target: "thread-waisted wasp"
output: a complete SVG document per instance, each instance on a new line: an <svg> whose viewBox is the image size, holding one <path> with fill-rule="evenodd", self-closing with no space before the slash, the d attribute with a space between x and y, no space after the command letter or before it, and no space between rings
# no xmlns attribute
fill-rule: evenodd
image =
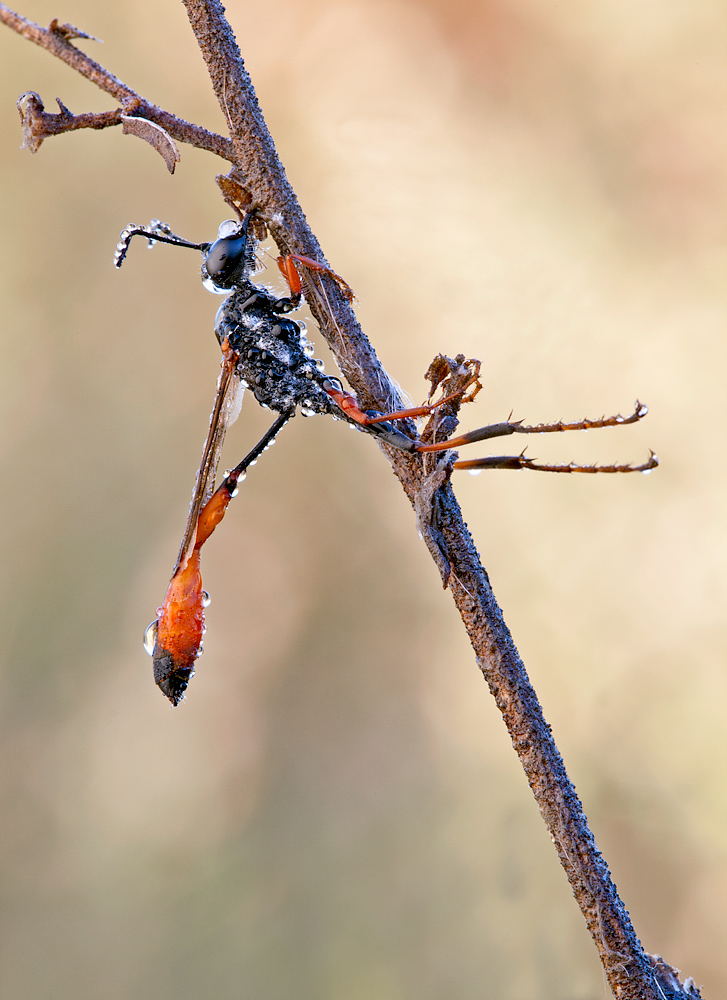
<svg viewBox="0 0 727 1000"><path fill-rule="evenodd" d="M167 594L145 636L145 647L152 656L155 682L174 706L181 701L203 646L204 609L209 599L202 587L200 550L221 520L248 467L255 462L299 408L304 415L325 414L344 420L392 447L413 454L445 452L471 443L512 435L586 430L635 423L645 416L648 409L637 401L632 415L533 425L509 420L442 440L426 441L406 433L396 422L429 415L455 398L469 402L479 390L479 363L458 358L457 363L468 367L458 389L431 403L433 394L445 378L446 365L430 368L432 391L425 405L386 413L362 410L354 396L345 390L339 380L325 374L322 363L312 357L313 349L301 325L286 315L300 306L302 292L297 266L334 277L349 300L354 297L348 285L329 268L308 257L295 254L278 258L278 265L289 286L290 294L279 298L269 288L251 282L258 265L255 250L257 237L251 211L240 221L223 222L215 242L193 243L174 234L167 225L154 219L147 227L128 226L121 234L114 261L120 267L134 235L202 252L202 277L207 288L227 296L216 316L215 333L222 351L221 369L208 433L190 507L187 523ZM249 389L260 404L279 414L271 427L245 458L226 475L215 490L216 474L226 430L238 416L244 389ZM568 473L609 473L648 472L659 463L653 452L642 465L541 464L522 454L450 462L450 468L475 470L501 468Z"/></svg>

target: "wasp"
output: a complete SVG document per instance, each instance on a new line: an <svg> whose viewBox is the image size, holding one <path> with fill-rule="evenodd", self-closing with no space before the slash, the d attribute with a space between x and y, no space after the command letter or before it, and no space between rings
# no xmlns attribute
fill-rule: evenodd
<svg viewBox="0 0 727 1000"><path fill-rule="evenodd" d="M431 403L432 394L444 376L433 367L430 403L388 413L363 409L337 378L327 375L300 323L288 316L301 305L302 289L298 266L333 277L351 302L354 296L346 282L328 267L307 256L295 254L279 257L277 263L290 292L281 297L251 279L259 267L256 252L258 227L252 224L253 212L248 212L242 221L222 222L215 242L193 243L175 234L166 224L154 219L148 226L128 225L120 235L114 262L120 268L134 236L201 252L203 282L209 290L226 296L215 319L215 334L222 352L221 369L209 427L181 544L165 599L145 634L144 645L152 657L155 683L175 707L183 698L203 646L204 609L210 601L201 583L200 556L202 547L217 527L247 470L272 443L280 430L299 410L305 415L325 414L343 420L396 449L414 454L449 451L471 443L517 434L537 434L632 424L644 418L648 409L637 401L632 415L535 425L509 420L438 441L426 441L407 432L407 420L428 415L456 397L468 402L478 392L478 361L462 388ZM256 447L214 487L225 432L238 416L246 388L264 406L278 415ZM567 473L611 473L648 472L659 463L653 451L643 465L543 465L522 454L452 461L452 469L504 468Z"/></svg>

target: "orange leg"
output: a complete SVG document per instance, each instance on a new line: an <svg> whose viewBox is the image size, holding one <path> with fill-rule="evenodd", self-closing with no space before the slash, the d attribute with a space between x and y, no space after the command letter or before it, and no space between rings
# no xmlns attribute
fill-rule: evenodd
<svg viewBox="0 0 727 1000"><path fill-rule="evenodd" d="M418 444L416 450L420 452L431 452L444 451L491 438L507 436L515 433L529 434L557 433L575 430L586 430L625 425L638 422L647 414L648 408L636 400L634 412L627 417L618 414L614 416L570 422L559 421L547 424L525 425L520 421L508 421L483 427L443 441L431 444Z"/></svg>
<svg viewBox="0 0 727 1000"><path fill-rule="evenodd" d="M531 434L554 433L575 430L585 430L632 424L642 419L649 410L637 400L633 413L626 417L620 415L570 422L557 421L549 424L525 425L520 422L506 422L490 425L441 442L430 444L417 444L415 450L421 453L445 451L479 441L506 436L516 433ZM477 459L454 461L454 469L478 470L499 468L504 469L525 469L557 473L613 473L648 472L658 466L658 459L652 450L646 462L639 464L584 465L572 462L564 464L539 463L523 454L512 456L493 456Z"/></svg>
<svg viewBox="0 0 727 1000"><path fill-rule="evenodd" d="M618 464L606 465L596 464L584 465L572 462L564 464L554 464L540 463L521 454L514 456L492 456L480 459L468 460L459 460L454 463L454 469L466 469L474 472L486 469L523 469L556 473L583 473L588 474L613 473L648 472L660 465L657 457L652 450L647 461L639 465L627 464Z"/></svg>
<svg viewBox="0 0 727 1000"><path fill-rule="evenodd" d="M309 257L297 254L291 254L276 258L279 269L287 281L293 295L300 295L302 290L300 276L295 265L295 261L304 266L310 271L324 273L330 276L336 281L344 295L349 302L354 301L354 293L348 283L333 270Z"/></svg>
<svg viewBox="0 0 727 1000"><path fill-rule="evenodd" d="M356 399L351 394L339 389L329 381L324 387L326 392L331 396L339 407L353 420L363 426L370 426L390 421L427 416L446 403L464 394L465 389L456 391L433 403L382 414L371 414L361 409Z"/></svg>
<svg viewBox="0 0 727 1000"><path fill-rule="evenodd" d="M456 392L435 403L382 415L371 415L362 410L353 396L328 381L324 388L337 404L352 420L376 433L390 444L403 450L421 453L444 452L480 441L517 434L536 434L594 429L631 424L640 421L646 414L648 409L637 401L633 413L627 417L619 415L597 419L534 425L525 425L520 421L508 421L490 425L436 443L424 443L408 437L393 427L388 426L389 422L404 418L430 415L438 407L461 394ZM647 461L639 465L581 465L576 463L558 464L539 463L523 454L512 456L491 456L480 459L456 460L453 468L475 470L500 468L505 469L526 469L559 473L611 473L648 472L660 463L652 451Z"/></svg>

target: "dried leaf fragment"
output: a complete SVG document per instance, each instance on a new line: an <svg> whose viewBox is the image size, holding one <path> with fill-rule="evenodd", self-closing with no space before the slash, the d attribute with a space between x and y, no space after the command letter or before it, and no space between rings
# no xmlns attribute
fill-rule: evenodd
<svg viewBox="0 0 727 1000"><path fill-rule="evenodd" d="M440 353L432 361L424 377L432 384L428 396L432 398L440 384L452 374L453 366L452 360Z"/></svg>
<svg viewBox="0 0 727 1000"><path fill-rule="evenodd" d="M44 105L38 93L28 91L21 96L16 103L20 117L23 136L22 149L27 149L32 153L36 153L47 134L43 128Z"/></svg>
<svg viewBox="0 0 727 1000"><path fill-rule="evenodd" d="M244 179L237 168L233 166L227 175L217 175L216 181L225 201L237 214L240 220L244 219L252 204L252 196L249 190L244 186ZM262 234L259 230L259 225L263 221L255 217L252 221L255 228L255 237L263 240L267 234L263 227Z"/></svg>
<svg viewBox="0 0 727 1000"><path fill-rule="evenodd" d="M147 119L134 116L122 115L122 133L131 134L147 141L163 158L170 173L174 173L176 164L180 159L180 154L178 148L166 130Z"/></svg>

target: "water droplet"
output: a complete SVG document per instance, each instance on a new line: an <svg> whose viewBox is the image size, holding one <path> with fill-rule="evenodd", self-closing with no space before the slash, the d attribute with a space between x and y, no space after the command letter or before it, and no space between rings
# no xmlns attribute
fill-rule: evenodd
<svg viewBox="0 0 727 1000"><path fill-rule="evenodd" d="M230 499L234 498L238 495L239 491L239 487L237 483L236 483L235 487L230 491Z"/></svg>
<svg viewBox="0 0 727 1000"><path fill-rule="evenodd" d="M226 220L221 223L218 229L218 238L220 239L235 235L240 228L240 223L235 220Z"/></svg>
<svg viewBox="0 0 727 1000"><path fill-rule="evenodd" d="M203 590L201 595L202 599L202 607L205 608L209 606L211 602L211 598L207 592Z"/></svg>
<svg viewBox="0 0 727 1000"><path fill-rule="evenodd" d="M472 470L468 470L470 475L475 477L480 475L481 474L483 470L481 469L470 469Z"/></svg>
<svg viewBox="0 0 727 1000"><path fill-rule="evenodd" d="M153 654L158 632L158 619L155 619L145 630L143 642L144 648L151 657Z"/></svg>

